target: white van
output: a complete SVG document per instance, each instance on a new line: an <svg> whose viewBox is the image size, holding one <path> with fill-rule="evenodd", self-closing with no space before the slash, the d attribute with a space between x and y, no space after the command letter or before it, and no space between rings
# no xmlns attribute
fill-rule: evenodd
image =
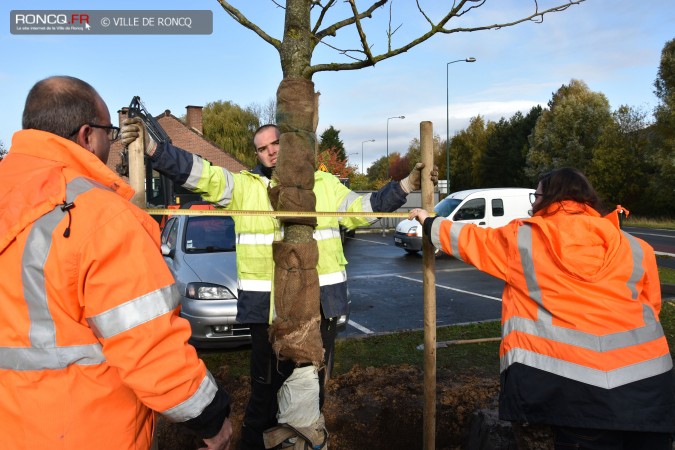
<svg viewBox="0 0 675 450"><path fill-rule="evenodd" d="M499 227L505 225L514 219L530 217L531 205L529 198L530 193L534 193L535 189L525 188L490 188L488 189L474 189L454 192L439 202L434 208L437 215L445 217L451 220L466 223L472 223L482 227ZM394 240L395 245L411 253L419 252L422 247L422 227L418 221L405 219L397 225Z"/></svg>

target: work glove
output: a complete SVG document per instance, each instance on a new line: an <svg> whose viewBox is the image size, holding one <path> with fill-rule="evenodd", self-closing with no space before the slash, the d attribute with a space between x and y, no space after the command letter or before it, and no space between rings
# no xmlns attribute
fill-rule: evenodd
<svg viewBox="0 0 675 450"><path fill-rule="evenodd" d="M127 118L122 122L121 133L121 143L125 148L141 136L143 136L145 153L150 156L152 156L157 148L157 144L150 136L145 129L143 122L140 118L135 117L133 118Z"/></svg>
<svg viewBox="0 0 675 450"><path fill-rule="evenodd" d="M421 189L421 172L424 167L424 163L419 162L415 166L409 175L405 178L400 181L400 185L404 192L409 193L413 191ZM430 177L435 187L438 183L438 169L435 164L433 168L430 172Z"/></svg>

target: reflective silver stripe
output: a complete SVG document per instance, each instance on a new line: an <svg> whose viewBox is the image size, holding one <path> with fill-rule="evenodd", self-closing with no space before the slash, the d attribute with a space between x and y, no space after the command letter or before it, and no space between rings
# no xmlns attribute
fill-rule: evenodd
<svg viewBox="0 0 675 450"><path fill-rule="evenodd" d="M459 244L459 238L461 231L466 224L464 223L452 222L450 229L450 239L452 256L453 256L463 261L460 253Z"/></svg>
<svg viewBox="0 0 675 450"><path fill-rule="evenodd" d="M260 280L244 279L238 278L238 289L248 291L267 292L271 292L272 286L272 280Z"/></svg>
<svg viewBox="0 0 675 450"><path fill-rule="evenodd" d="M538 304L538 320L544 321L549 326L552 322L552 318L550 312L545 309L543 305L542 294L536 276L533 257L532 256L532 230L530 224L524 223L518 228L518 246L523 272L528 290L528 296Z"/></svg>
<svg viewBox="0 0 675 450"><path fill-rule="evenodd" d="M361 211L371 213L369 212L374 212L372 208L371 201L370 199L372 194L368 193L363 195L350 191L341 204L338 207L337 212L344 212L348 211L352 203L360 198L361 198ZM364 217L367 222L371 224L379 220L377 217ZM343 220L340 216L337 220Z"/></svg>
<svg viewBox="0 0 675 450"><path fill-rule="evenodd" d="M319 275L319 282L320 286L331 285L346 282L347 278L346 271L342 271L338 272Z"/></svg>
<svg viewBox="0 0 675 450"><path fill-rule="evenodd" d="M108 338L128 330L174 310L179 305L180 299L180 295L176 286L172 284L117 306L109 310L92 317L86 319L92 329L97 337Z"/></svg>
<svg viewBox="0 0 675 450"><path fill-rule="evenodd" d="M28 311L30 323L29 336L31 347L25 348L8 347L0 348L0 367L22 370L60 369L72 364L98 364L105 361L100 344L96 343L77 346L56 347L55 325L48 308L44 268L52 243L52 234L59 223L66 218L67 212L62 211L59 204L53 210L36 220L30 230L22 255L22 272L23 294ZM66 203L74 202L78 195L87 191L98 185L84 178L76 178L66 185Z"/></svg>
<svg viewBox="0 0 675 450"><path fill-rule="evenodd" d="M272 280L264 280L242 279L241 278L237 280L238 285L238 289L248 291L267 292L271 292L272 286ZM320 286L332 285L344 282L347 280L347 276L346 271L341 271L332 273L319 275L319 282Z"/></svg>
<svg viewBox="0 0 675 450"><path fill-rule="evenodd" d="M222 175L222 179L216 178L223 190L223 191L214 192L211 188L212 178L216 175L212 173L203 174L206 163L201 157L192 154L192 168L183 186L189 190L204 194L204 199L212 202L220 206L227 206L231 202L234 183L234 179L232 173L221 167L210 166L210 171L219 171Z"/></svg>
<svg viewBox="0 0 675 450"><path fill-rule="evenodd" d="M271 245L275 239L274 233L269 234L261 233L242 233L237 235L237 245ZM327 228L323 229L318 229L313 231L313 238L318 241L321 240L335 238L340 238L340 232L338 228ZM283 230L281 230L281 235L283 238Z"/></svg>
<svg viewBox="0 0 675 450"><path fill-rule="evenodd" d="M74 364L81 365L95 365L105 362L105 358L103 354L99 343L86 345L43 348L36 348L0 347L0 369L23 371L37 370L62 369Z"/></svg>
<svg viewBox="0 0 675 450"><path fill-rule="evenodd" d="M372 208L371 199L371 197L372 193L369 193L362 195L361 203L362 205L362 212L374 212ZM376 220L378 219L373 219Z"/></svg>
<svg viewBox="0 0 675 450"><path fill-rule="evenodd" d="M643 250L636 238L622 230L623 235L628 239L633 257L633 270L627 284L628 287L631 291L633 300L637 300L638 296L637 284L644 274L644 270L641 263L644 258Z"/></svg>
<svg viewBox="0 0 675 450"><path fill-rule="evenodd" d="M275 236L274 233L267 234L261 233L242 233L236 235L236 241L237 245L272 245Z"/></svg>
<svg viewBox="0 0 675 450"><path fill-rule="evenodd" d="M208 370L197 391L191 397L174 407L160 413L173 422L184 422L199 416L204 410L213 400L218 389L217 384Z"/></svg>
<svg viewBox="0 0 675 450"><path fill-rule="evenodd" d="M203 168L203 159L193 154L192 157L192 165L190 173L187 178L183 186L184 187L190 190L195 190L202 176Z"/></svg>
<svg viewBox="0 0 675 450"><path fill-rule="evenodd" d="M360 196L360 195L352 191L350 191L345 198L337 208L337 212L346 212L351 204L352 203L357 200Z"/></svg>
<svg viewBox="0 0 675 450"><path fill-rule="evenodd" d="M316 229L313 234L313 238L317 241L334 238L340 238L340 232L338 228L327 228L325 229Z"/></svg>
<svg viewBox="0 0 675 450"><path fill-rule="evenodd" d="M672 360L669 354L649 360L612 370L607 372L539 354L516 347L503 356L500 361L500 368L502 372L512 364L518 363L537 368L573 380L605 389L612 389L630 383L667 372L672 368Z"/></svg>
<svg viewBox="0 0 675 450"><path fill-rule="evenodd" d="M518 245L522 268L529 296L537 305L537 320L532 320L521 317L512 317L505 322L502 328L502 336L505 340L511 332L516 331L560 343L570 345L600 353L643 344L662 338L665 333L649 305L642 305L644 326L633 329L600 336L578 330L552 325L552 314L544 307L542 293L535 274L532 239L532 229L530 224L524 223L518 229ZM608 389L663 373L673 368L670 354L628 366L606 371L585 367L579 364L519 348L514 348L501 358L501 371L517 362L584 383ZM641 261L644 255L638 241L632 240L631 247L633 258L633 270L629 284L636 300L638 295L636 285L642 277Z"/></svg>
<svg viewBox="0 0 675 450"><path fill-rule="evenodd" d="M442 245L440 237L440 230L443 219L433 220L432 225L430 232L430 238L433 245L438 249L442 249Z"/></svg>
<svg viewBox="0 0 675 450"><path fill-rule="evenodd" d="M510 332L518 331L549 340L575 346L597 352L605 352L642 344L661 338L664 334L661 324L654 320L653 313L648 305L643 305L644 315L646 319L646 325L635 329L600 336L573 329L551 325L549 321L534 321L520 317L512 317L503 324L503 336L507 336Z"/></svg>

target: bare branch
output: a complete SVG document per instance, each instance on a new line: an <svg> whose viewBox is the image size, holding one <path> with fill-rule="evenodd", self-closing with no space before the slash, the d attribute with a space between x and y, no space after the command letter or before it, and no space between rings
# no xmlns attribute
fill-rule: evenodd
<svg viewBox="0 0 675 450"><path fill-rule="evenodd" d="M351 17L347 19L337 22L329 27L316 33L315 33L317 41L321 41L324 37L329 36L335 36L337 31L342 28L350 25L354 24L357 19L371 18L373 11L382 6L386 4L390 0L379 0L374 3L367 10L360 14L356 17Z"/></svg>
<svg viewBox="0 0 675 450"><path fill-rule="evenodd" d="M285 7L280 4L276 1L275 0L271 0L272 2L273 3L278 7L282 9L285 9Z"/></svg>
<svg viewBox="0 0 675 450"><path fill-rule="evenodd" d="M469 32L487 30L493 29L494 30L512 26L529 21L537 23L542 23L545 14L564 11L570 7L570 6L579 4L587 0L568 0L567 4L554 7L541 11L539 11L538 5L536 0L533 0L535 7L534 13L521 19L511 22L483 26L479 27L446 29L440 27L438 31L445 34L449 34L459 32ZM468 11L469 10L461 12L460 16ZM468 9L472 9L478 6L473 6Z"/></svg>
<svg viewBox="0 0 675 450"><path fill-rule="evenodd" d="M355 23L361 42L363 50L365 54L369 61L373 62L373 57L369 47L365 33L362 28L360 19L358 17L358 11L354 0L348 0L351 6L353 14L356 19Z"/></svg>
<svg viewBox="0 0 675 450"><path fill-rule="evenodd" d="M323 5L320 14L314 27L312 30L312 35L316 35L318 30L320 27L327 12L336 2L336 0L329 0L325 7ZM321 6L321 2L317 2L318 5Z"/></svg>
<svg viewBox="0 0 675 450"><path fill-rule="evenodd" d="M256 25L250 21L238 10L232 6L225 0L217 0L229 15L243 26L251 30L261 37L265 41L267 42L279 51L281 47L281 41L278 40L270 36Z"/></svg>
<svg viewBox="0 0 675 450"><path fill-rule="evenodd" d="M407 44L393 50L389 48L387 52L379 55L374 55L370 58L364 59L350 63L341 63L319 64L310 67L305 71L305 75L310 76L317 72L326 71L331 71L354 70L374 65L378 62L406 52L412 48L426 41L438 32L446 34L461 32L469 32L503 28L513 26L524 22L531 21L538 23L542 21L545 14L563 11L574 5L582 3L587 0L567 0L566 4L539 11L537 0L533 0L535 7L534 12L530 15L516 21L476 27L446 29L442 27L452 18L460 16L471 10L484 4L486 0L461 0L453 5L453 10L444 17L436 24L431 23L431 28L428 32L413 40ZM476 3L463 11L460 9L468 2ZM340 53L345 54L349 50L341 50ZM352 54L357 51L351 50Z"/></svg>

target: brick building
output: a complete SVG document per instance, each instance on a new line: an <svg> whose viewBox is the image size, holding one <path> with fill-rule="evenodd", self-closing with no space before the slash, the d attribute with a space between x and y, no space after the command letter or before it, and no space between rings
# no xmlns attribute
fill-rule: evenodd
<svg viewBox="0 0 675 450"><path fill-rule="evenodd" d="M232 172L238 172L249 168L234 157L218 147L203 136L202 106L186 106L186 122L182 121L167 110L155 118L172 140L173 144L185 150L198 155L217 166L223 167ZM159 175L155 172L152 177L155 194L148 196L148 202L156 204L165 204L174 202L156 198L160 195L167 195L166 187L159 188ZM121 161L120 153L123 149L121 142L118 140L112 143L107 166L114 171L116 167ZM125 107L118 111L119 127L127 116L128 108ZM159 194L160 189L166 193ZM168 190L172 190L170 184Z"/></svg>

